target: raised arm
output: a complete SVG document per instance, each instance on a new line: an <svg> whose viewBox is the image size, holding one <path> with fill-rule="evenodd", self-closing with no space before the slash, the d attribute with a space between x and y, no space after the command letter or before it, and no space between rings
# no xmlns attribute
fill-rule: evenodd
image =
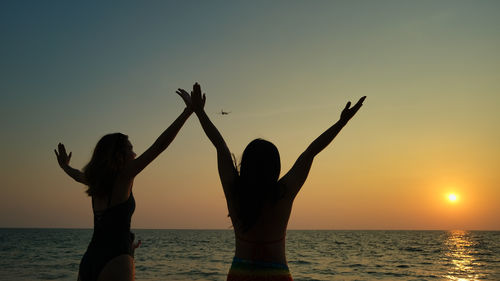
<svg viewBox="0 0 500 281"><path fill-rule="evenodd" d="M158 138L145 152L135 159L128 165L124 169L125 176L133 178L138 174L148 165L161 153L165 150L174 139L181 128L185 122L193 112L191 105L191 101L189 96L180 95L183 99L186 104L186 107L180 115L176 119Z"/></svg>
<svg viewBox="0 0 500 281"><path fill-rule="evenodd" d="M87 182L83 173L79 170L71 167L69 164L72 154L70 151L69 156L66 151L65 146L61 143L58 144L58 149L54 151L59 165L66 173L68 175L76 181L79 182L83 184L87 184Z"/></svg>
<svg viewBox="0 0 500 281"><path fill-rule="evenodd" d="M293 200L301 188L307 178L310 169L314 158L318 154L326 147L330 144L337 135L348 122L356 113L362 105L366 97L365 95L350 109L351 104L349 101L342 112L339 120L311 143L307 148L299 157L287 174L286 174L280 179L280 183L283 183L286 188L286 196L289 196Z"/></svg>
<svg viewBox="0 0 500 281"><path fill-rule="evenodd" d="M221 181L226 197L229 195L230 189L237 177L237 172L232 160L231 154L222 136L215 126L210 120L204 110L204 106L206 99L205 94L202 95L200 85L197 83L193 85L193 90L191 93L191 97L194 111L197 116L206 135L215 147L217 152L218 170ZM178 90L185 92L182 88Z"/></svg>

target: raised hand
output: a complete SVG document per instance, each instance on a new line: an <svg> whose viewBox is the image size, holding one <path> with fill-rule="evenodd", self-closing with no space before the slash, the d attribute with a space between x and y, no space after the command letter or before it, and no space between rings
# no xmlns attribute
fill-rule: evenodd
<svg viewBox="0 0 500 281"><path fill-rule="evenodd" d="M198 112L203 111L206 99L206 97L204 93L202 94L200 85L197 83L196 82L193 86L193 90L191 93L191 99L194 112Z"/></svg>
<svg viewBox="0 0 500 281"><path fill-rule="evenodd" d="M59 143L58 146L58 150L54 150L55 153L60 167L63 168L68 166L72 155L72 152L69 153L69 156L67 153L65 147L62 143Z"/></svg>
<svg viewBox="0 0 500 281"><path fill-rule="evenodd" d="M363 96L363 97L359 99L357 103L351 108L350 109L351 103L352 102L348 102L345 107L341 114L340 120L347 122L354 116L363 104L364 99L365 101L366 96Z"/></svg>
<svg viewBox="0 0 500 281"><path fill-rule="evenodd" d="M179 88L176 92L183 100L185 102L186 106L189 110L193 110L192 105L191 97L188 92L183 89Z"/></svg>

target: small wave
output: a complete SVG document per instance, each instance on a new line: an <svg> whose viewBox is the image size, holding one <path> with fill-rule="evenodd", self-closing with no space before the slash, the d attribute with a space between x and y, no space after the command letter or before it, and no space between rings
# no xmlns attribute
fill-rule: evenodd
<svg viewBox="0 0 500 281"><path fill-rule="evenodd" d="M148 266L140 265L136 265L135 268L136 271L146 271L150 269Z"/></svg>
<svg viewBox="0 0 500 281"><path fill-rule="evenodd" d="M312 264L311 262L303 260L295 260L297 261L289 262L289 263L301 265Z"/></svg>
<svg viewBox="0 0 500 281"><path fill-rule="evenodd" d="M400 250L412 252L420 252L424 251L420 248L412 247L404 247L406 248L401 248Z"/></svg>
<svg viewBox="0 0 500 281"><path fill-rule="evenodd" d="M57 280L64 279L69 277L69 275L61 273L62 274L43 274L39 277L44 280Z"/></svg>
<svg viewBox="0 0 500 281"><path fill-rule="evenodd" d="M385 272L384 275L392 276L397 277L406 277L411 275L408 274L398 273L394 272Z"/></svg>
<svg viewBox="0 0 500 281"><path fill-rule="evenodd" d="M188 271L177 273L177 274L181 275L194 276L199 275L204 277L217 276L221 275L221 272L211 271L203 271L195 269L193 269Z"/></svg>

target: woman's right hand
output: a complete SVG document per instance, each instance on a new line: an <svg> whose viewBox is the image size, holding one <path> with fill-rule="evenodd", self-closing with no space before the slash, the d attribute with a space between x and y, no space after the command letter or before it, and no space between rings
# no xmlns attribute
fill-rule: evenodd
<svg viewBox="0 0 500 281"><path fill-rule="evenodd" d="M58 146L58 150L54 150L55 153L60 167L64 169L65 167L69 166L69 164L72 154L72 152L69 153L69 156L67 153L65 147L62 143L59 143Z"/></svg>
<svg viewBox="0 0 500 281"><path fill-rule="evenodd" d="M204 93L202 94L200 85L197 83L196 82L193 86L193 90L191 93L191 99L194 112L199 112L203 111L206 99L206 97Z"/></svg>
<svg viewBox="0 0 500 281"><path fill-rule="evenodd" d="M185 102L186 106L186 108L192 112L193 111L192 100L191 102L191 97L188 92L183 89L179 88L176 92L183 100Z"/></svg>
<svg viewBox="0 0 500 281"><path fill-rule="evenodd" d="M342 111L340 120L345 122L346 123L354 116L363 104L363 102L366 98L366 96L363 96L363 97L359 99L357 103L352 107L349 106L351 106L351 102L347 102L346 106L343 111Z"/></svg>

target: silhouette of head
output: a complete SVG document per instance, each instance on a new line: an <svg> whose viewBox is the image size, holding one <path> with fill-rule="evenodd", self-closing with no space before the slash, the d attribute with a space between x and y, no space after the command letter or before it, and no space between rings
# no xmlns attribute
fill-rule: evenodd
<svg viewBox="0 0 500 281"><path fill-rule="evenodd" d="M247 145L243 153L240 165L239 177L237 183L236 189L237 211L236 215L239 228L244 232L250 229L261 215L262 209L265 202L275 203L282 195L282 191L277 184L280 172L280 158L278 150L275 145L268 141L261 139L255 139Z"/></svg>
<svg viewBox="0 0 500 281"><path fill-rule="evenodd" d="M98 142L95 148L91 159L84 169L85 176L89 186L87 192L90 196L104 196L108 195L117 175L123 168L127 162L135 158L135 154L132 149L132 146L126 135L119 133L114 133L103 136Z"/></svg>
<svg viewBox="0 0 500 281"><path fill-rule="evenodd" d="M268 141L261 139L255 139L248 144L243 153L240 165L240 176L242 180L251 184L256 184L253 188L267 188L276 183L278 179L280 171L280 158L278 150L275 145Z"/></svg>

